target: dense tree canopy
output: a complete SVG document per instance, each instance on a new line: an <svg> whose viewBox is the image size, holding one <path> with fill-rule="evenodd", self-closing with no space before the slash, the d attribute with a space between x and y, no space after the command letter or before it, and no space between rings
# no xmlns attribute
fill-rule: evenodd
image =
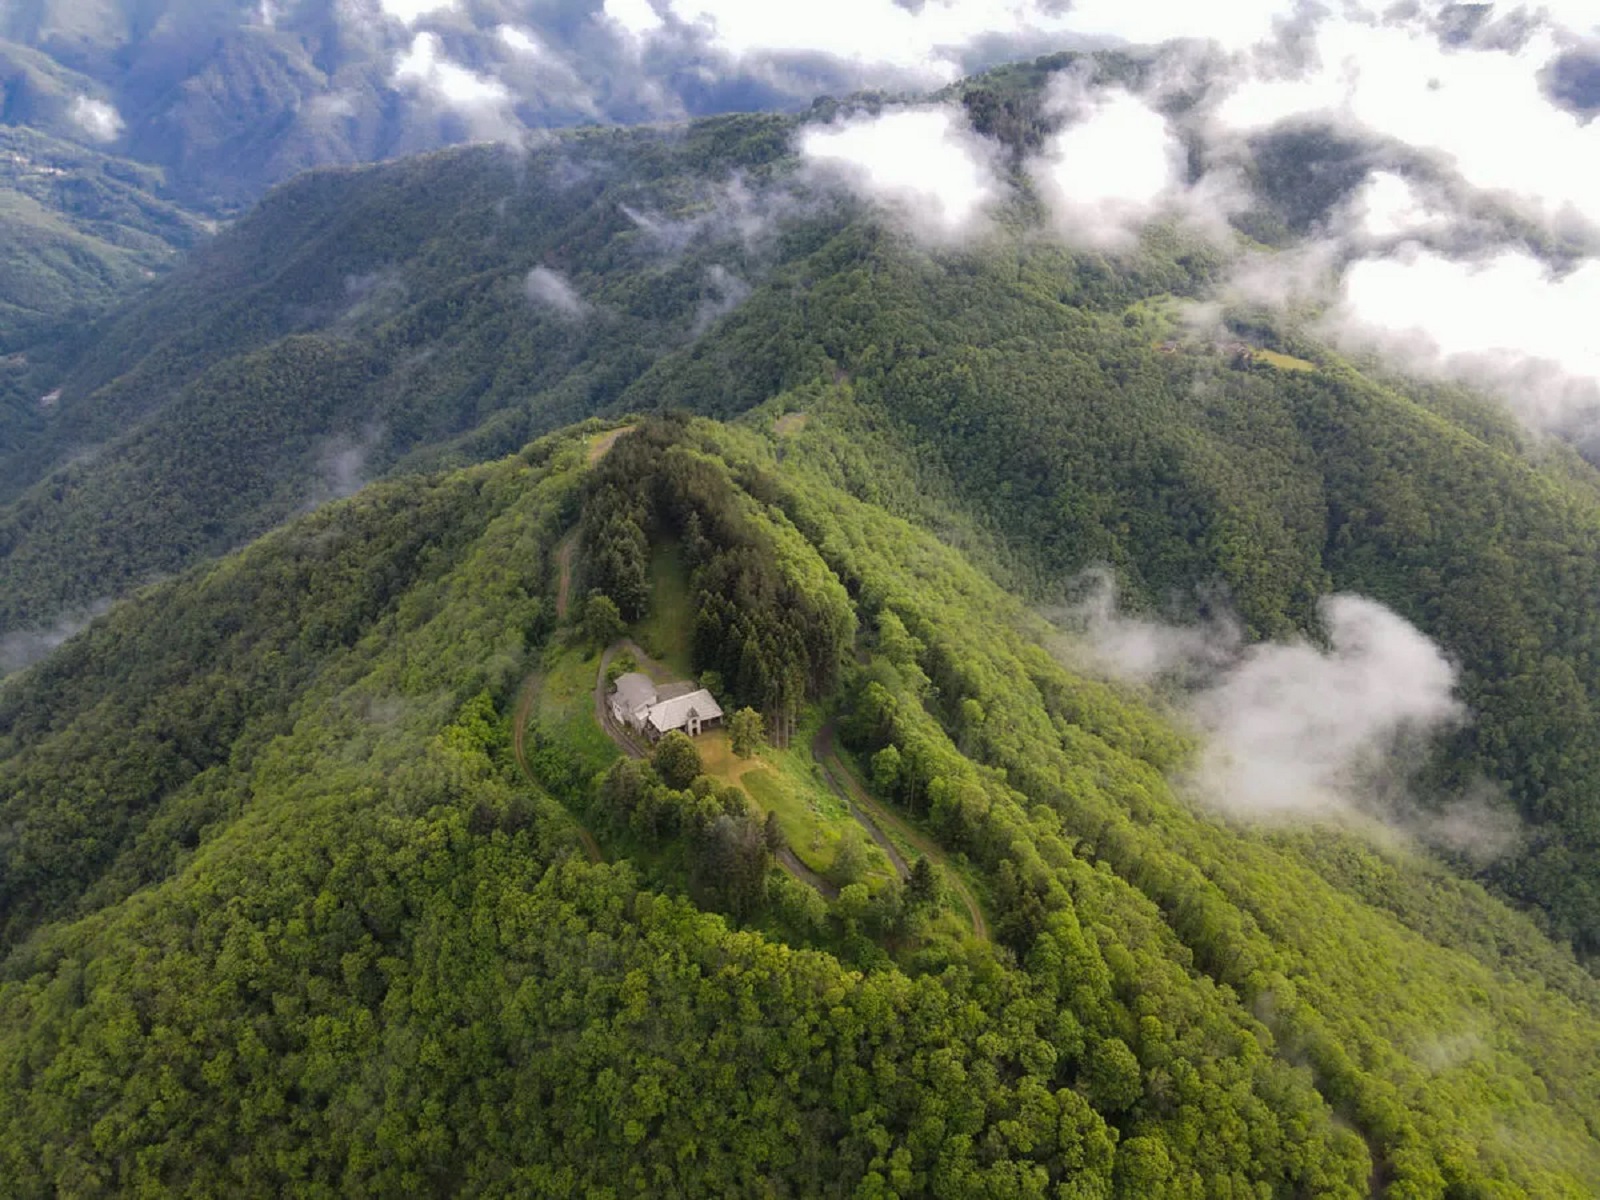
<svg viewBox="0 0 1600 1200"><path fill-rule="evenodd" d="M939 876L919 864L907 894L848 881L831 901L774 862L782 847L744 791L700 777L684 787L614 750L598 778L573 777L562 726L530 730L532 781L521 773L510 717L548 656L586 655L553 620L557 551L577 507L605 501L582 434L547 440L496 466L366 492L122 608L3 692L7 879L15 879L0 967L0 1172L24 1195L43 1191L388 1194L449 1190L788 1195L1363 1196L1380 1177L1394 1195L1588 1195L1599 1180L1600 996L1592 979L1522 917L1429 860L1329 833L1308 839L1214 825L1178 801L1165 777L1185 757L1185 740L1139 703L1065 670L1041 649L1028 611L948 546L836 486L855 436L818 416L799 445L771 440L763 426L653 425L630 437L661 462L701 463L738 521L702 514L703 562L760 530L785 574L828 579L869 636L840 664L841 735L875 762L893 746L896 770L871 773L890 801L981 895L994 941L927 932ZM574 821L605 846L605 863L581 852ZM199 701L248 680L232 706Z"/></svg>

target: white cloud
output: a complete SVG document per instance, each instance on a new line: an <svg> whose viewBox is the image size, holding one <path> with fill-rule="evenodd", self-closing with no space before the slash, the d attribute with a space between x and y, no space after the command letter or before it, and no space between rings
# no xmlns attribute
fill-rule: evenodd
<svg viewBox="0 0 1600 1200"><path fill-rule="evenodd" d="M524 100L536 100L548 106L564 107L581 112L598 121L603 119L590 88L572 66L531 31L515 25L503 24L495 29L496 40L503 49L509 52L511 60L503 74L505 81L514 86Z"/></svg>
<svg viewBox="0 0 1600 1200"><path fill-rule="evenodd" d="M1215 42L1228 49L1242 49L1271 37L1274 22L1294 12L1293 0L1231 0L1224 4L1201 4L1188 0L1075 0L1067 17L1068 28L1075 33L1149 45L1171 39L1193 39Z"/></svg>
<svg viewBox="0 0 1600 1200"><path fill-rule="evenodd" d="M1160 216L1176 218L1192 228L1223 240L1230 236L1227 215L1249 205L1242 181L1227 170L1212 171L1191 185L1186 180L1186 149L1169 121L1145 101L1116 86L1091 93L1074 74L1064 72L1052 83L1052 107L1067 115L1067 123L1027 165L1060 235L1070 243L1113 250L1132 244L1141 228Z"/></svg>
<svg viewBox="0 0 1600 1200"><path fill-rule="evenodd" d="M988 212L1003 194L993 166L995 146L974 134L961 114L948 107L892 109L877 116L857 116L826 126L810 126L801 135L799 147L802 158L820 173L842 181L853 190L902 217L919 236L936 241L952 241L977 231L986 224Z"/></svg>
<svg viewBox="0 0 1600 1200"><path fill-rule="evenodd" d="M357 96L347 91L329 91L312 97L305 103L303 111L312 122L331 122L356 116L358 109Z"/></svg>
<svg viewBox="0 0 1600 1200"><path fill-rule="evenodd" d="M1464 711L1454 695L1456 672L1436 646L1405 620L1374 601L1350 594L1327 597L1319 607L1330 645L1325 649L1303 642L1254 646L1194 703L1194 713L1209 737L1198 776L1208 795L1227 810L1247 816L1332 816L1357 807L1362 797L1372 795L1395 748L1460 720Z"/></svg>
<svg viewBox="0 0 1600 1200"><path fill-rule="evenodd" d="M679 20L709 29L714 47L735 58L779 54L826 54L844 61L914 73L930 81L957 78L961 51L979 39L995 33L1066 32L1069 22L1058 6L1017 0L927 0L914 11L892 0L816 0L804 5L751 3L747 0L670 0L669 9Z"/></svg>
<svg viewBox="0 0 1600 1200"><path fill-rule="evenodd" d="M1225 812L1252 819L1341 819L1359 812L1421 839L1459 852L1494 853L1508 848L1516 820L1495 803L1485 782L1443 806L1424 811L1408 794L1407 784L1429 737L1467 718L1455 692L1457 671L1434 643L1400 616L1373 600L1350 594L1329 595L1318 605L1326 646L1301 639L1246 646L1232 616L1217 612L1204 624L1175 625L1121 611L1109 571L1083 576L1087 598L1057 616L1072 635L1060 649L1074 665L1138 684L1156 684L1175 699L1204 737L1200 758L1189 781L1204 800Z"/></svg>
<svg viewBox="0 0 1600 1200"><path fill-rule="evenodd" d="M355 494L369 481L368 460L381 441L384 431L380 425L367 427L358 437L347 433L331 435L320 444L316 457L317 474L311 488L309 502L312 507Z"/></svg>
<svg viewBox="0 0 1600 1200"><path fill-rule="evenodd" d="M73 102L69 110L69 116L85 135L96 141L107 142L115 140L122 132L124 123L116 109L107 102L80 95Z"/></svg>
<svg viewBox="0 0 1600 1200"><path fill-rule="evenodd" d="M697 337L704 333L713 324L737 308L749 295L752 289L749 284L719 264L711 266L707 271L703 293L691 330L691 336Z"/></svg>
<svg viewBox="0 0 1600 1200"><path fill-rule="evenodd" d="M1383 349L1413 368L1438 370L1496 387L1524 417L1537 426L1557 425L1573 406L1593 399L1600 380L1600 329L1593 314L1600 313L1600 261L1589 260L1565 275L1556 275L1544 264L1521 251L1507 249L1481 262L1460 262L1414 247L1396 257L1360 259L1348 268L1330 324L1342 338Z"/></svg>
<svg viewBox="0 0 1600 1200"><path fill-rule="evenodd" d="M1349 207L1350 216L1357 231L1368 238L1385 239L1442 232L1449 228L1452 222L1449 214L1430 205L1411 183L1401 176L1387 171L1375 171L1351 200Z"/></svg>
<svg viewBox="0 0 1600 1200"><path fill-rule="evenodd" d="M86 627L94 619L111 609L111 601L102 599L69 613L60 614L50 625L24 630L13 630L0 637L0 677L20 670L48 656L52 651Z"/></svg>
<svg viewBox="0 0 1600 1200"><path fill-rule="evenodd" d="M1237 50L1269 35L1274 17L1293 6L1283 0L1237 0L1225 5L1197 5L1180 0L1078 0L1069 6L1056 0L924 0L916 4L887 0L816 0L804 5L764 4L743 0L668 0L663 7L680 21L707 30L716 49L736 59L787 54L824 54L849 63L905 73L928 82L952 80L964 72L967 57L983 44L998 39L1037 45L1087 39L1152 43L1171 38L1200 38ZM645 0L607 0L607 14L615 8L642 8Z"/></svg>
<svg viewBox="0 0 1600 1200"><path fill-rule="evenodd" d="M445 11L453 11L456 7L456 0L379 0L379 6L384 15L400 21L409 27L426 16Z"/></svg>
<svg viewBox="0 0 1600 1200"><path fill-rule="evenodd" d="M647 0L605 0L603 11L606 17L621 29L637 38L647 37L661 29L666 23Z"/></svg>
<svg viewBox="0 0 1600 1200"><path fill-rule="evenodd" d="M496 27L495 34L498 41L514 53L535 59L542 59L549 53L533 33L521 27L510 24L502 24Z"/></svg>
<svg viewBox="0 0 1600 1200"><path fill-rule="evenodd" d="M441 108L454 113L463 120L471 137L478 140L498 140L512 137L520 128L514 114L512 93L500 80L478 74L443 56L440 40L436 34L424 32L415 35L409 49L396 57L394 79L397 85L413 90Z"/></svg>
<svg viewBox="0 0 1600 1200"><path fill-rule="evenodd" d="M1183 149L1161 115L1125 91L1113 89L1093 98L1088 111L1056 134L1029 167L1061 235L1069 241L1099 247L1116 247L1128 243L1163 203L1172 200L1180 189Z"/></svg>
<svg viewBox="0 0 1600 1200"><path fill-rule="evenodd" d="M741 174L735 173L725 182L704 189L679 213L667 214L619 203L620 212L662 252L676 255L700 238L718 242L737 241L748 254L763 253L784 221L814 208L814 201L780 185L752 189Z"/></svg>
<svg viewBox="0 0 1600 1200"><path fill-rule="evenodd" d="M565 319L574 321L582 320L592 309L562 273L539 265L531 270L525 280L525 293L535 305L551 309Z"/></svg>
<svg viewBox="0 0 1600 1200"><path fill-rule="evenodd" d="M1550 102L1540 87L1539 74L1560 49L1556 36L1540 32L1512 50L1444 46L1422 29L1331 19L1319 25L1313 43L1314 61L1310 69L1280 64L1264 67L1239 85L1215 111L1222 128L1240 131L1259 130L1291 117L1329 118L1381 134L1437 156L1474 187L1514 198L1531 213L1552 220L1582 219L1600 227L1600 190L1593 185L1600 166L1600 122L1585 123Z"/></svg>
<svg viewBox="0 0 1600 1200"><path fill-rule="evenodd" d="M1198 681L1213 676L1237 656L1242 642L1242 631L1232 619L1222 615L1208 624L1182 626L1122 612L1114 576L1108 569L1091 569L1081 576L1082 597L1064 611L1051 615L1063 625L1081 636L1068 647L1076 659L1095 672L1138 684L1150 684L1160 680Z"/></svg>

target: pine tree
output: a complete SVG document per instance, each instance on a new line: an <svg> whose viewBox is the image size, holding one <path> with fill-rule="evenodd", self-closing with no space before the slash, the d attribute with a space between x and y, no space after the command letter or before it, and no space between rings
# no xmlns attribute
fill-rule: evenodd
<svg viewBox="0 0 1600 1200"><path fill-rule="evenodd" d="M915 908L931 904L936 900L938 891L938 880L936 871L931 861L926 857L919 857L912 866L906 888L906 898L909 907Z"/></svg>

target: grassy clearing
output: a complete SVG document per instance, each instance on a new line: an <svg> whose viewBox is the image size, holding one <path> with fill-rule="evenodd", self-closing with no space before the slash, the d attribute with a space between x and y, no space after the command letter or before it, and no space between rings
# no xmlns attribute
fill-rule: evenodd
<svg viewBox="0 0 1600 1200"><path fill-rule="evenodd" d="M809 420L809 414L802 412L793 412L782 415L775 423L774 432L782 437L798 433L805 427Z"/></svg>
<svg viewBox="0 0 1600 1200"><path fill-rule="evenodd" d="M588 449L586 459L588 465L593 465L606 455L619 438L633 429L634 425L627 425L596 435L592 440Z"/></svg>
<svg viewBox="0 0 1600 1200"><path fill-rule="evenodd" d="M1316 364L1307 360L1268 349L1262 349L1254 351L1254 358L1280 370L1291 371L1306 371L1313 372L1319 369Z"/></svg>
<svg viewBox="0 0 1600 1200"><path fill-rule="evenodd" d="M743 777L752 772L769 768L763 757L740 758L733 753L730 740L725 729L716 729L704 733L694 740L700 754L705 773L722 782L743 785Z"/></svg>
<svg viewBox="0 0 1600 1200"><path fill-rule="evenodd" d="M571 750L589 774L605 769L619 754L618 749L594 719L593 690L599 658L578 649L568 648L555 653L548 659L543 682L533 717L542 733Z"/></svg>
<svg viewBox="0 0 1600 1200"><path fill-rule="evenodd" d="M650 566L651 604L647 614L635 627L633 635L642 647L667 668L677 680L693 678L690 650L695 615L686 571L677 541L663 541L653 546Z"/></svg>
<svg viewBox="0 0 1600 1200"><path fill-rule="evenodd" d="M860 880L875 890L895 878L891 863L850 814L845 804L827 787L809 754L810 738L819 720L814 716L805 721L790 747L781 751L767 746L760 755L745 760L733 755L725 730L712 731L695 740L706 773L720 782L738 784L764 813L774 812L795 854L811 869L825 876L833 866L844 838L857 838L864 847L866 868Z"/></svg>

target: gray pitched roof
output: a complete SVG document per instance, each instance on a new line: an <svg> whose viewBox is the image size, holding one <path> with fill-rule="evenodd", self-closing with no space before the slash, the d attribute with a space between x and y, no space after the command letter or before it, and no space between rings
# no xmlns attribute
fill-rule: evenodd
<svg viewBox="0 0 1600 1200"><path fill-rule="evenodd" d="M655 686L648 676L638 672L629 672L618 677L616 684L617 697L626 712L635 713L656 703L657 693Z"/></svg>
<svg viewBox="0 0 1600 1200"><path fill-rule="evenodd" d="M723 717L723 711L708 690L700 689L689 694L664 701L655 705L650 711L649 722L661 733L681 728L688 723L691 712L697 715L702 722Z"/></svg>

